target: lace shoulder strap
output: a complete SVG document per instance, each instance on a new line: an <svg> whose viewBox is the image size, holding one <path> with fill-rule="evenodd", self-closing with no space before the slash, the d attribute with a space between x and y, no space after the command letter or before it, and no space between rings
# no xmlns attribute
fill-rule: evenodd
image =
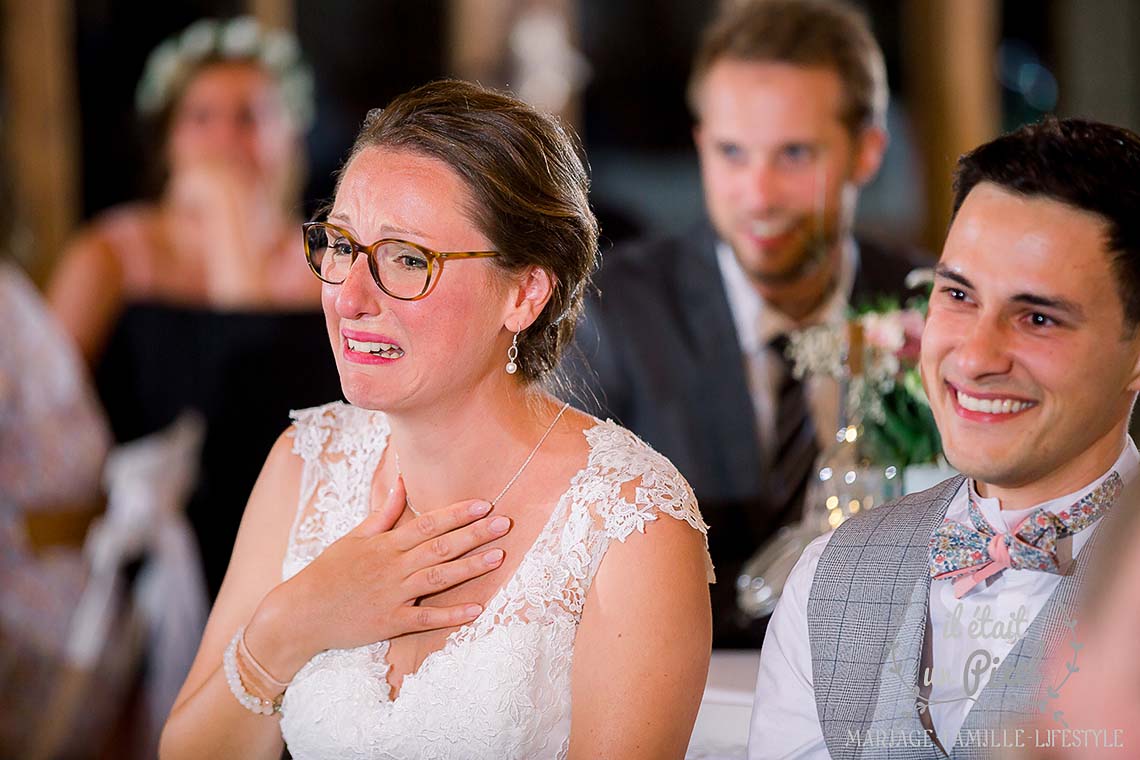
<svg viewBox="0 0 1140 760"><path fill-rule="evenodd" d="M382 413L362 409L340 402L291 412L294 424L289 433L293 439L293 453L299 456L303 463L297 509L283 566L283 578L288 579L314 559L326 547L350 531L367 515L372 477L386 447L389 433L388 418Z"/></svg>
<svg viewBox="0 0 1140 760"><path fill-rule="evenodd" d="M685 479L668 460L631 432L609 420L586 431L590 452L587 467L574 479L575 503L588 505L597 526L607 539L623 542L634 532L644 533L646 524L656 520L659 513L684 521L704 536L706 549L706 566L709 583L714 582L713 566L708 554L707 526L702 519L694 493Z"/></svg>

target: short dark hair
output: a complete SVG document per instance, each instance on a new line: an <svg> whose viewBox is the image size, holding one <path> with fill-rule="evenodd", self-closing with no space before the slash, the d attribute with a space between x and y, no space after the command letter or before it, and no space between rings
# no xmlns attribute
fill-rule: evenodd
<svg viewBox="0 0 1140 760"><path fill-rule="evenodd" d="M954 177L953 220L968 194L979 183L988 182L1019 195L1045 197L1097 215L1106 222L1106 245L1117 280L1117 289L1123 305L1126 328L1133 331L1140 323L1140 147L1140 136L1125 128L1088 120L1047 118L1038 123L1024 126L981 146L959 158Z"/></svg>
<svg viewBox="0 0 1140 760"><path fill-rule="evenodd" d="M404 150L441 160L460 175L473 197L472 220L500 254L491 261L511 272L535 265L549 272L554 280L552 297L534 323L519 336L517 362L521 376L531 382L552 372L572 337L591 275L598 265L598 225L588 201L588 177L575 141L556 119L507 94L465 81L443 80L418 87L393 99L386 108L369 111L348 160L370 147Z"/></svg>
<svg viewBox="0 0 1140 760"><path fill-rule="evenodd" d="M687 97L694 118L700 120L699 98L701 86L713 65L723 59L828 67L835 71L841 80L843 103L840 118L852 135L871 125L885 126L888 90L883 54L871 31L866 17L852 6L833 0L739 0L726 2L722 10L704 32L690 75Z"/></svg>

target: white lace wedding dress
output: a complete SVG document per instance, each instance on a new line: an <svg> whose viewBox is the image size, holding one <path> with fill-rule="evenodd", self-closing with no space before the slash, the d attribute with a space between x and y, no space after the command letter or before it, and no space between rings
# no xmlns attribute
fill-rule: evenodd
<svg viewBox="0 0 1140 760"><path fill-rule="evenodd" d="M538 537L509 581L493 596L478 619L451 634L442 649L427 656L418 671L405 677L396 700L390 700L386 640L350 650L330 650L317 655L298 672L283 699L281 731L295 760L329 759L482 758L565 758L570 728L571 666L576 629L591 582L611 540L625 541L661 514L684 521L703 534L706 530L690 487L671 464L628 431L609 421L584 431L590 451L586 465L573 478ZM386 416L339 403L295 412L294 450L304 461L299 507L283 567L283 578L291 577L367 516L370 481L388 440Z"/></svg>

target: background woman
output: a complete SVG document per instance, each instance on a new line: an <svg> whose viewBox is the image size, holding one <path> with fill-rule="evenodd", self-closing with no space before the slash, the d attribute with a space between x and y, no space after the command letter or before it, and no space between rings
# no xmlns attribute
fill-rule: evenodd
<svg viewBox="0 0 1140 760"><path fill-rule="evenodd" d="M8 258L4 219L0 218L0 324L4 330L0 345L0 745L8 756L25 756L66 641L68 625L86 576L80 546L88 523L101 507L101 474L111 435L77 354L23 271Z"/></svg>
<svg viewBox="0 0 1140 760"><path fill-rule="evenodd" d="M710 646L709 565L703 525L689 486L670 464L621 427L572 410L541 387L571 335L596 254L597 226L587 202L587 177L570 141L553 120L506 96L461 82L440 82L408 92L367 119L342 175L328 222L306 226L307 255L322 280L327 327L349 406L338 404L302 411L271 453L246 511L233 559L194 666L166 726L163 757L278 757L283 734L292 757L665 758L683 756L704 686Z"/></svg>
<svg viewBox="0 0 1140 760"><path fill-rule="evenodd" d="M319 289L304 265L297 231L300 136L312 117L311 82L294 40L281 32L263 32L251 18L223 22L201 20L151 53L138 92L138 107L159 139L163 182L159 199L112 209L83 230L69 246L49 288L50 305L94 371L97 387L117 439L124 442L166 427L187 407L201 411L207 424L199 484L187 510L201 547L209 590L216 595L233 544L245 500L255 480L262 453L271 446L286 410L338 398L335 369L316 348L324 342L318 314Z"/></svg>

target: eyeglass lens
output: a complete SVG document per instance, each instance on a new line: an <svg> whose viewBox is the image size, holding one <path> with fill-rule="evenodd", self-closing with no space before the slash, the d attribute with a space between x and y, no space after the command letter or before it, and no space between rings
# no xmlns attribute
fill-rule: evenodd
<svg viewBox="0 0 1140 760"><path fill-rule="evenodd" d="M394 241L381 244L373 252L374 263L373 274L378 275L384 289L394 296L402 298L413 298L426 291L433 268L428 257L424 252L409 244ZM363 253L364 247L356 244L336 229L322 225L312 225L306 232L306 251L314 270L327 282L334 284L343 283L354 259L354 247Z"/></svg>

